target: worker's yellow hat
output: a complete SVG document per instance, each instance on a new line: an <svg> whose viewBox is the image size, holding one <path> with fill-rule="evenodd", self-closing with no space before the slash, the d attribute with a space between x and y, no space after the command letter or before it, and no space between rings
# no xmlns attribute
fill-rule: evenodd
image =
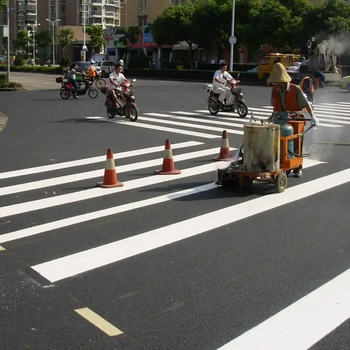
<svg viewBox="0 0 350 350"><path fill-rule="evenodd" d="M279 62L274 65L270 75L268 79L267 80L268 83L281 83L285 82L287 83L291 81L292 80L285 68L280 62Z"/></svg>

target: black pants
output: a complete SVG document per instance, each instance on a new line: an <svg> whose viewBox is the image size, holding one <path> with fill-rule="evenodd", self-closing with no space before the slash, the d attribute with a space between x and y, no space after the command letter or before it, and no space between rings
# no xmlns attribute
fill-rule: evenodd
<svg viewBox="0 0 350 350"><path fill-rule="evenodd" d="M76 80L69 79L69 83L71 83L75 90L76 93L78 91L78 87L76 81Z"/></svg>

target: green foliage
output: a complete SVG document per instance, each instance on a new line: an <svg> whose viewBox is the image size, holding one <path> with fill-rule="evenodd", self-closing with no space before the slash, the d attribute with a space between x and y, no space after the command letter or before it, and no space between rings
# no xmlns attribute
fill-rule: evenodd
<svg viewBox="0 0 350 350"><path fill-rule="evenodd" d="M28 53L29 45L32 41L27 31L23 30L19 30L17 34L17 37L14 43L17 50L21 50L25 52L26 55Z"/></svg>
<svg viewBox="0 0 350 350"><path fill-rule="evenodd" d="M13 66L22 66L23 64L23 60L20 55L19 53L18 56L17 54L15 60L13 64L15 65Z"/></svg>
<svg viewBox="0 0 350 350"><path fill-rule="evenodd" d="M8 0L0 0L0 10L4 9L8 4Z"/></svg>
<svg viewBox="0 0 350 350"><path fill-rule="evenodd" d="M36 44L38 48L46 49L50 48L50 47L52 43L52 38L50 32L45 30L40 30L35 33L35 38Z"/></svg>
<svg viewBox="0 0 350 350"><path fill-rule="evenodd" d="M311 4L309 0L236 0L235 13L235 35L237 39L237 46L241 45L253 50L258 48L262 45L269 45L291 51L306 45L306 41L312 36L322 39L322 37L350 32L350 4L342 0L327 0L321 3ZM157 17L151 27L155 43L159 45L173 45L185 40L193 50L194 44L206 49L223 49L229 47L228 39L231 33L232 0L198 0L194 2L186 2L166 8L162 14Z"/></svg>
<svg viewBox="0 0 350 350"><path fill-rule="evenodd" d="M193 42L194 25L192 24L193 16L197 9L203 9L201 2L191 3L193 2L185 2L175 6L171 6L165 9L163 13L155 19L151 27L154 40L158 45L172 45L185 40L189 45L191 49Z"/></svg>
<svg viewBox="0 0 350 350"><path fill-rule="evenodd" d="M136 44L138 41L138 36L139 36L141 32L139 27L135 26L128 26L121 28L118 32L119 34L123 34L125 35L118 40L125 45L131 44L132 45Z"/></svg>
<svg viewBox="0 0 350 350"><path fill-rule="evenodd" d="M149 62L148 57L144 54L143 50L138 50L137 52L132 54L129 61L128 67L131 68L149 68Z"/></svg>
<svg viewBox="0 0 350 350"><path fill-rule="evenodd" d="M62 58L60 66L63 67L69 67L71 64L72 63L70 58L71 57L67 56Z"/></svg>
<svg viewBox="0 0 350 350"><path fill-rule="evenodd" d="M61 30L58 37L59 43L64 51L65 51L67 55L67 48L70 46L74 39L74 31L70 28L65 28Z"/></svg>
<svg viewBox="0 0 350 350"><path fill-rule="evenodd" d="M104 37L103 29L102 26L98 25L93 25L91 26L86 28L86 33L89 35L90 39L90 44L93 52L91 53L93 54L95 53L95 49L98 48L104 47L105 42Z"/></svg>

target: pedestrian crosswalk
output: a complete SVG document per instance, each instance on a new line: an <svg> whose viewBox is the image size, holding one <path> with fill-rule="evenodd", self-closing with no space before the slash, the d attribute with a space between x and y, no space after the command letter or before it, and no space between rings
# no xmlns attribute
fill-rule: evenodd
<svg viewBox="0 0 350 350"><path fill-rule="evenodd" d="M212 147L196 140L172 144L175 164L183 171L178 175L165 176L155 175L153 171L161 167L164 145L118 153L114 155L118 177L124 184L122 188L104 189L94 186L103 177L105 155L53 164L43 165L0 173L0 197L5 205L0 206L0 249L15 250L27 261L31 268L44 277L49 283L55 283L117 263L193 237L200 238L201 234L283 206L309 197L330 189L350 182L350 169L333 172L324 170L325 176L319 177L319 169L328 169L326 162L305 159L304 169L309 175L306 179L291 179L289 187L284 193L265 196L255 194L253 189L250 198L236 198L233 192L234 203L219 200L218 193L223 190L216 187L216 169L227 166L228 162L213 162L211 158L219 152L218 147ZM172 202L186 198L200 198L204 193L216 200L208 203L205 213L201 208L196 209L190 201L181 203L183 214L188 210L191 214L183 219L181 215L170 216L165 223L155 227L149 227L138 211L161 206L163 214L173 210ZM93 222L114 219L118 221L126 213L132 213L134 222L140 222L140 230L124 232L117 240L115 233L107 235L102 242L93 228ZM52 238L56 243L58 236L69 230L69 243L53 244L49 242ZM141 155L145 158L141 161L132 161ZM57 172L65 169L65 175L58 176ZM234 350L239 347L227 347ZM262 185L256 184L260 190ZM26 249L26 245L30 245L30 249Z"/></svg>
<svg viewBox="0 0 350 350"><path fill-rule="evenodd" d="M146 112L141 115L136 123L132 123L120 118L110 119L103 116L88 116L87 119L102 120L118 124L122 123L130 126L186 135L196 137L210 139L221 137L222 130L226 129L229 134L238 135L243 135L243 130L244 126L249 120L251 115L258 119L266 119L271 116L272 110L272 106L262 106L260 107L249 107L249 112L247 117L243 119L234 114L223 112L215 116L210 115L207 110L179 111L153 112ZM343 102L337 102L332 104L328 103L320 103L314 105L315 114L320 122L318 127L332 130L350 126L350 104Z"/></svg>

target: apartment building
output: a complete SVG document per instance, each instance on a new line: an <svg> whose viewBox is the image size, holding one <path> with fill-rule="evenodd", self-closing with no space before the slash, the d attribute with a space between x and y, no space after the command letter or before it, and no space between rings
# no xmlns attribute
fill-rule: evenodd
<svg viewBox="0 0 350 350"><path fill-rule="evenodd" d="M68 26L72 27L77 26L81 26L83 23L85 13L85 23L87 26L92 25L100 25L104 28L114 27L120 25L120 0L37 0L40 4L38 11L38 17L40 21L45 21L47 18L51 20L60 19L59 26Z"/></svg>
<svg viewBox="0 0 350 350"><path fill-rule="evenodd" d="M125 5L126 9L126 16L125 21L126 25L131 26L143 26L153 22L165 9L171 5L177 5L186 1L192 1L190 0L127 0Z"/></svg>
<svg viewBox="0 0 350 350"><path fill-rule="evenodd" d="M29 26L37 23L37 14L38 2L39 0L10 0L9 5L11 9L10 14L10 37L16 37L19 30L26 30Z"/></svg>

